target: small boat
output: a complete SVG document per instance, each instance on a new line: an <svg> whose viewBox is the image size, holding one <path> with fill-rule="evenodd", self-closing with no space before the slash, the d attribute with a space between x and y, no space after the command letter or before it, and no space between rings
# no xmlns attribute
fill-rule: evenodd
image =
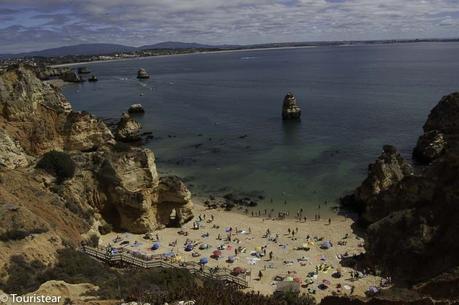
<svg viewBox="0 0 459 305"><path fill-rule="evenodd" d="M97 77L94 75L93 75L87 80L90 82L94 82L98 81Z"/></svg>

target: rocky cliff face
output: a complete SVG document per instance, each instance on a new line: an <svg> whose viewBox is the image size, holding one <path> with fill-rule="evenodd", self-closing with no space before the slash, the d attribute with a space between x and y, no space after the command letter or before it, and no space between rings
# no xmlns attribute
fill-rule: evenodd
<svg viewBox="0 0 459 305"><path fill-rule="evenodd" d="M458 284L459 277L456 272L451 272L459 267L459 244L456 239L459 234L459 152L456 138L459 133L459 94L455 93L443 98L432 111L424 127L425 134L420 138L416 149L430 164L413 175L406 163L392 153L387 157L387 149L374 165L370 166L369 176L361 186L354 192L354 199L358 199L365 220L368 225L366 243L367 258L379 269L393 276L395 282L430 298L438 299L459 300L459 291L451 288Z"/></svg>
<svg viewBox="0 0 459 305"><path fill-rule="evenodd" d="M416 147L413 153L415 158L422 163L427 164L442 156L446 151L451 150L458 151L459 135L459 93L457 92L442 98L436 107L431 112L424 126L424 135L420 137Z"/></svg>
<svg viewBox="0 0 459 305"><path fill-rule="evenodd" d="M140 123L139 123L127 113L123 113L121 118L117 125L116 131L115 132L115 136L118 141L127 142L132 142L140 140L140 132L142 127Z"/></svg>
<svg viewBox="0 0 459 305"><path fill-rule="evenodd" d="M2 183L0 188L1 198L8 198L12 200L0 201L0 209L7 209L9 214L14 215L14 223L3 221L0 234L6 236L4 242L0 241L0 249L5 245L12 249L14 244L29 239L31 235L53 237L53 243L46 242L41 246L52 254L58 247L54 244L64 242L57 236L63 236L78 242L82 233L87 232L95 222L110 222L114 227L136 233L145 233L166 225L176 225L188 220L192 214L192 205L191 196L185 185L176 177L170 183L167 177L160 180L156 169L154 153L148 149L118 144L105 123L86 112L74 112L65 97L55 88L39 80L31 69L20 66L0 74L0 177L5 181L17 181L20 176L23 181L18 183L21 187L29 185L27 191L20 191L12 184ZM63 151L71 157L76 166L73 176L62 182L44 171L34 168L44 153L52 150ZM41 205L40 218L36 218L37 212L31 208ZM43 203L44 198L50 198L50 204ZM8 210L9 204L20 207ZM63 220L68 226L60 225ZM177 212L170 218L173 210Z"/></svg>
<svg viewBox="0 0 459 305"><path fill-rule="evenodd" d="M379 201L378 203L378 195L394 186L406 177L413 176L413 170L410 164L406 162L396 149L396 148L390 145L384 145L382 153L376 161L368 166L368 175L361 185L355 190L353 194L344 199L347 204L357 208L358 211L362 213L363 219L367 222L372 222L380 218L385 209Z"/></svg>

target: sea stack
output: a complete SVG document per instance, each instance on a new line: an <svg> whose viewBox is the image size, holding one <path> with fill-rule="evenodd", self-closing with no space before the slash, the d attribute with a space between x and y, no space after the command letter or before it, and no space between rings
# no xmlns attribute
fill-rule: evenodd
<svg viewBox="0 0 459 305"><path fill-rule="evenodd" d="M129 114L144 113L145 111L142 105L140 104L132 104L128 110L128 112Z"/></svg>
<svg viewBox="0 0 459 305"><path fill-rule="evenodd" d="M138 71L137 76L138 79L148 79L150 76L149 75L144 68L140 68Z"/></svg>
<svg viewBox="0 0 459 305"><path fill-rule="evenodd" d="M301 110L297 103L295 96L290 92L285 96L283 103L282 112L282 116L283 120L299 120L301 116Z"/></svg>

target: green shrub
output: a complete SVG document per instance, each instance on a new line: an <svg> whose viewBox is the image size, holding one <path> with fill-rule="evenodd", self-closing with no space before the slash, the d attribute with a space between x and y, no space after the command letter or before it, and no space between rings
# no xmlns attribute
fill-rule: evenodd
<svg viewBox="0 0 459 305"><path fill-rule="evenodd" d="M73 177L75 172L76 165L69 155L63 152L55 151L52 151L45 153L41 159L37 164L37 168L43 169L52 175L56 176L58 183L62 182Z"/></svg>
<svg viewBox="0 0 459 305"><path fill-rule="evenodd" d="M2 234L0 234L0 241L6 242L8 241L12 241L21 240L27 237L32 234L38 234L45 233L49 230L46 228L35 228L30 230L20 229L14 229L14 228L8 230Z"/></svg>

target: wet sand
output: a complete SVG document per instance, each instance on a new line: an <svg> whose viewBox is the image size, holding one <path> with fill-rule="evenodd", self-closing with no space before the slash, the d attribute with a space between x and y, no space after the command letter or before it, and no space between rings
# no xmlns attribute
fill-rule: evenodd
<svg viewBox="0 0 459 305"><path fill-rule="evenodd" d="M145 239L140 235L125 233L118 234L112 233L101 237L101 246L110 244L116 248L123 241L129 241L128 249L141 252L148 255L165 253L171 251L180 256L183 261L198 262L203 257L207 257L209 261L208 266L229 268L240 267L244 268L251 274L247 277L250 286L247 291L253 290L265 294L272 294L276 288L275 276L298 278L302 283L301 293L313 292L318 301L331 293L351 294L363 296L370 286L379 286L380 278L373 276L365 276L356 280L352 278L351 269L342 267L338 256L347 252L350 256L364 252L363 245L364 241L351 232L352 220L343 216L335 215L330 224L328 219L299 221L295 219L272 220L262 216L249 216L233 212L206 209L200 199L194 198L194 219L183 226L182 230L188 232L188 236L179 235L180 228L167 228L153 233L154 239L158 233L160 246L159 250L150 250L154 241ZM187 239L197 243L193 251L201 255L193 258L192 252L187 252L183 249ZM219 259L210 258L212 254L221 245L224 249ZM320 245L325 241L331 241L333 247L321 250ZM203 243L210 244L210 249L199 250L199 245ZM342 275L339 279L331 275L339 269ZM227 261L229 256L237 257L232 264ZM200 225L200 229L193 229L193 225L197 220ZM267 254L258 258L254 256L254 252ZM328 288L321 290L318 285L325 283ZM307 245L308 251L295 249ZM235 256L235 248L244 249ZM265 236L268 229L271 233L269 238ZM122 239L114 244L117 235ZM288 229L295 232L294 236L288 233ZM317 270L320 269L316 275L308 274ZM169 245L177 240L176 246ZM306 288L306 281L312 282ZM268 258L272 251L272 261ZM232 227L232 233L226 232ZM259 271L263 274L259 280ZM198 221L200 214L203 221ZM226 240L231 234L231 241ZM337 244L341 241L342 245Z"/></svg>

